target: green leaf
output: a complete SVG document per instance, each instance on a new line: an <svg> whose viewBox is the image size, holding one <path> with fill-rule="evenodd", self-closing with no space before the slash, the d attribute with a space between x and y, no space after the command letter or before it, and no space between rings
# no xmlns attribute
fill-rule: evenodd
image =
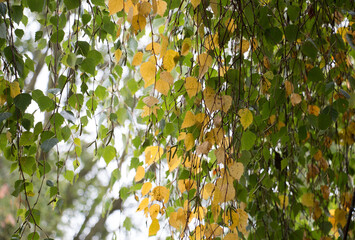
<svg viewBox="0 0 355 240"><path fill-rule="evenodd" d="M92 74L90 75L95 75L95 71L96 63L95 65L96 61L92 58L86 58L86 60L85 58L81 64L81 67L83 71Z"/></svg>
<svg viewBox="0 0 355 240"><path fill-rule="evenodd" d="M5 120L11 117L12 115L12 113L8 112L3 112L5 113L0 113L0 123Z"/></svg>
<svg viewBox="0 0 355 240"><path fill-rule="evenodd" d="M95 95L101 100L103 100L107 97L107 93L106 88L100 85L98 85L95 91Z"/></svg>
<svg viewBox="0 0 355 240"><path fill-rule="evenodd" d="M70 170L66 170L64 177L64 178L70 182L72 184L73 184L74 176L74 172Z"/></svg>
<svg viewBox="0 0 355 240"><path fill-rule="evenodd" d="M51 35L50 41L53 43L59 43L63 40L64 36L64 32L63 30L59 30L55 32Z"/></svg>
<svg viewBox="0 0 355 240"><path fill-rule="evenodd" d="M256 136L253 132L249 131L245 131L247 132L244 132L241 140L241 149L244 150L250 150L254 145L256 140Z"/></svg>
<svg viewBox="0 0 355 240"><path fill-rule="evenodd" d="M132 227L132 223L130 218L128 217L126 217L124 221L123 226L127 229L125 230L130 231Z"/></svg>
<svg viewBox="0 0 355 240"><path fill-rule="evenodd" d="M310 41L306 41L302 46L302 53L305 55L309 57L313 60L315 60L317 56L317 52L318 52L316 47L315 47L314 43L313 43Z"/></svg>
<svg viewBox="0 0 355 240"><path fill-rule="evenodd" d="M88 58L90 58L94 60L94 62L95 66L99 64L101 62L103 62L103 58L101 53L96 50L92 50L88 52L87 57Z"/></svg>
<svg viewBox="0 0 355 240"><path fill-rule="evenodd" d="M128 188L126 187L122 187L119 192L119 194L122 199L122 200L126 200L129 196L130 194L128 193L130 193Z"/></svg>
<svg viewBox="0 0 355 240"><path fill-rule="evenodd" d="M274 27L267 29L265 32L265 36L266 38L270 43L275 45L281 41L282 39L283 34L280 29L276 27Z"/></svg>
<svg viewBox="0 0 355 240"><path fill-rule="evenodd" d="M295 25L288 25L285 29L285 36L288 41L291 42L295 41L297 39L297 35L300 35L300 33L297 26Z"/></svg>
<svg viewBox="0 0 355 240"><path fill-rule="evenodd" d="M308 73L307 77L309 81L313 81L316 82L320 81L324 81L324 76L321 69L317 67L315 67L311 69Z"/></svg>
<svg viewBox="0 0 355 240"><path fill-rule="evenodd" d="M27 219L28 216L29 222L35 224L40 225L40 211L36 209L32 209L30 210L32 211L28 210L25 215Z"/></svg>
<svg viewBox="0 0 355 240"><path fill-rule="evenodd" d="M103 150L103 152L102 156L104 159L106 163L107 164L108 164L115 158L116 154L116 149L112 146L108 145L110 146L106 146Z"/></svg>
<svg viewBox="0 0 355 240"><path fill-rule="evenodd" d="M19 142L20 146L31 146L29 145L33 144L34 139L32 138L34 138L33 133L29 132L23 132L21 135L20 140Z"/></svg>
<svg viewBox="0 0 355 240"><path fill-rule="evenodd" d="M105 7L105 1L103 0L92 0L91 2L95 5L101 6Z"/></svg>
<svg viewBox="0 0 355 240"><path fill-rule="evenodd" d="M42 39L43 33L43 31L37 31L35 34L35 42L36 42L41 39Z"/></svg>
<svg viewBox="0 0 355 240"><path fill-rule="evenodd" d="M37 232L33 232L29 234L28 233L27 240L39 240L39 234Z"/></svg>
<svg viewBox="0 0 355 240"><path fill-rule="evenodd" d="M295 21L299 16L300 10L300 8L294 5L290 5L288 6L287 7L287 13L291 21Z"/></svg>
<svg viewBox="0 0 355 240"><path fill-rule="evenodd" d="M332 120L330 115L329 114L321 113L320 115L319 113L318 120L318 126L320 130L325 130L332 124Z"/></svg>
<svg viewBox="0 0 355 240"><path fill-rule="evenodd" d="M48 152L58 143L58 139L56 138L51 138L46 140L41 144L41 148L43 152Z"/></svg>
<svg viewBox="0 0 355 240"><path fill-rule="evenodd" d="M17 108L24 112L30 104L32 99L31 95L27 93L23 93L18 95L14 98L14 103Z"/></svg>
<svg viewBox="0 0 355 240"><path fill-rule="evenodd" d="M48 112L53 110L55 106L55 104L52 99L46 96L42 96L40 97L39 97L38 101L36 101L41 111L41 112L48 111Z"/></svg>
<svg viewBox="0 0 355 240"><path fill-rule="evenodd" d="M29 7L32 12L42 12L44 5L44 0L28 0L27 2Z"/></svg>
<svg viewBox="0 0 355 240"><path fill-rule="evenodd" d="M65 4L68 10L74 9L80 6L80 0L64 0L64 4Z"/></svg>

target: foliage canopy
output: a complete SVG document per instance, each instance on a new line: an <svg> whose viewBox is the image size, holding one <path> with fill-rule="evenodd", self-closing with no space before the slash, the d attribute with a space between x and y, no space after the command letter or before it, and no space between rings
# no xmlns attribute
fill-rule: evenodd
<svg viewBox="0 0 355 240"><path fill-rule="evenodd" d="M48 239L61 236L60 229L50 225L51 207L58 216L75 215L76 210L87 216L75 238L105 237L108 233L104 223L116 209L126 217L122 224L127 235L133 226L131 216L125 214L126 202L133 203L139 217L149 225L146 236L161 236L170 239L341 239L347 234L354 237L354 222L347 221L354 190L355 92L355 24L354 1L314 0L310 1L246 0L193 0L189 1L167 0L55 0L0 0L0 40L1 58L0 85L0 146L1 172L7 179L1 179L0 199L14 198L16 210L0 211L1 228L14 239ZM88 221L96 214L100 227L89 227ZM17 227L11 232L5 231L9 224ZM97 176L104 173L104 181Z"/></svg>

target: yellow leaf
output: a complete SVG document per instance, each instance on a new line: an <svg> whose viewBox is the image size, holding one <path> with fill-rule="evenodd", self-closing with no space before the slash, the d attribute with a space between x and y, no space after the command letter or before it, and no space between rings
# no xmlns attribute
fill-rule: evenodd
<svg viewBox="0 0 355 240"><path fill-rule="evenodd" d="M300 95L296 93L292 93L290 97L292 105L295 106L301 102L302 100L301 96Z"/></svg>
<svg viewBox="0 0 355 240"><path fill-rule="evenodd" d="M228 18L230 19L226 19L225 24L226 27L229 32L233 33L235 30L237 26L236 23L235 23L233 18Z"/></svg>
<svg viewBox="0 0 355 240"><path fill-rule="evenodd" d="M161 79L160 79L156 82L155 87L155 89L162 94L166 96L168 95L170 89L170 85L165 81Z"/></svg>
<svg viewBox="0 0 355 240"><path fill-rule="evenodd" d="M148 16L148 15L150 12L152 8L151 4L148 2L141 2L143 3L138 3L137 6L139 14L140 14L145 17Z"/></svg>
<svg viewBox="0 0 355 240"><path fill-rule="evenodd" d="M168 149L167 154L167 158L169 169L170 172L177 168L180 164L181 161L177 154L177 147L172 147Z"/></svg>
<svg viewBox="0 0 355 240"><path fill-rule="evenodd" d="M140 72L142 77L145 82L145 88L153 84L154 84L155 80L156 67L155 64L149 61L144 63L143 63L140 68Z"/></svg>
<svg viewBox="0 0 355 240"><path fill-rule="evenodd" d="M134 14L135 15L139 14L138 13L138 9L136 4L133 4L132 0L126 0L128 1L124 2L124 11L125 11L127 15L131 12L133 17Z"/></svg>
<svg viewBox="0 0 355 240"><path fill-rule="evenodd" d="M178 139L178 141L180 141L184 140L186 136L186 132L180 132Z"/></svg>
<svg viewBox="0 0 355 240"><path fill-rule="evenodd" d="M149 165L159 160L163 154L164 150L161 147L157 146L150 146L145 149L145 163Z"/></svg>
<svg viewBox="0 0 355 240"><path fill-rule="evenodd" d="M195 140L192 133L188 133L185 138L184 141L186 149L186 151L188 151L192 149L195 144Z"/></svg>
<svg viewBox="0 0 355 240"><path fill-rule="evenodd" d="M149 228L149 232L148 236L152 236L156 235L160 228L159 221L157 219L153 219L151 224Z"/></svg>
<svg viewBox="0 0 355 240"><path fill-rule="evenodd" d="M148 182L144 183L141 189L141 193L143 197L144 196L150 191L152 187L152 183Z"/></svg>
<svg viewBox="0 0 355 240"><path fill-rule="evenodd" d="M152 220L157 218L158 214L160 210L160 208L159 204L153 204L149 209L149 213Z"/></svg>
<svg viewBox="0 0 355 240"><path fill-rule="evenodd" d="M287 208L288 204L289 204L289 200L287 194L286 196L284 195L280 195L278 196L280 203L280 208L282 209Z"/></svg>
<svg viewBox="0 0 355 240"><path fill-rule="evenodd" d="M196 150L196 154L200 155L201 154L208 154L212 146L212 144L208 141L204 141L201 145L197 146Z"/></svg>
<svg viewBox="0 0 355 240"><path fill-rule="evenodd" d="M158 0L160 1L157 1L157 14L161 16L162 17L163 17L165 12L167 8L167 2L162 0Z"/></svg>
<svg viewBox="0 0 355 240"><path fill-rule="evenodd" d="M207 50L214 50L219 47L219 40L218 33L216 33L212 36L213 35L209 35L205 38L204 45Z"/></svg>
<svg viewBox="0 0 355 240"><path fill-rule="evenodd" d="M237 212L239 215L239 219L238 230L244 234L245 235L247 234L246 227L247 227L248 219L248 214L243 210L239 208L238 210L237 208Z"/></svg>
<svg viewBox="0 0 355 240"><path fill-rule="evenodd" d="M241 109L238 111L238 115L239 115L241 119L240 120L242 125L244 129L244 130L250 126L253 121L253 116L250 110L246 108L245 109Z"/></svg>
<svg viewBox="0 0 355 240"><path fill-rule="evenodd" d="M285 82L286 96L287 97L293 93L294 89L293 85L290 81L286 80Z"/></svg>
<svg viewBox="0 0 355 240"><path fill-rule="evenodd" d="M185 80L185 88L190 98L194 96L200 91L201 91L201 83L196 79L198 78L192 77L187 77Z"/></svg>
<svg viewBox="0 0 355 240"><path fill-rule="evenodd" d="M197 61L200 67L199 70L199 79L201 79L205 74L211 66L213 62L213 60L211 56L206 53L203 53L199 55Z"/></svg>
<svg viewBox="0 0 355 240"><path fill-rule="evenodd" d="M136 211L139 212L137 211L141 211L148 207L149 202L149 198L144 198L139 205Z"/></svg>
<svg viewBox="0 0 355 240"><path fill-rule="evenodd" d="M167 70L165 71L171 72L174 68L179 58L179 54L176 51L169 49L164 56L163 61L163 68Z"/></svg>
<svg viewBox="0 0 355 240"><path fill-rule="evenodd" d="M181 51L181 55L186 56L189 52L190 49L192 45L191 39L189 38L185 38L182 44Z"/></svg>
<svg viewBox="0 0 355 240"><path fill-rule="evenodd" d="M235 197L235 189L233 185L233 183L234 179L231 176L225 175L218 179L217 179L215 192L217 188L220 191L221 195L220 202L227 202L233 200Z"/></svg>
<svg viewBox="0 0 355 240"><path fill-rule="evenodd" d="M153 198L152 201L155 200L163 202L164 200L164 203L167 203L169 199L169 191L166 187L162 186L158 186L153 189L152 194Z"/></svg>
<svg viewBox="0 0 355 240"><path fill-rule="evenodd" d="M149 44L146 47L146 51L153 51L151 52L155 55L159 55L160 53L161 47L159 43L154 42Z"/></svg>
<svg viewBox="0 0 355 240"><path fill-rule="evenodd" d="M225 162L225 152L224 148L219 148L215 150L215 154L217 161L217 163L221 163L224 164Z"/></svg>
<svg viewBox="0 0 355 240"><path fill-rule="evenodd" d="M143 57L143 52L137 52L134 56L132 62L132 66L139 66L141 64Z"/></svg>
<svg viewBox="0 0 355 240"><path fill-rule="evenodd" d="M235 233L229 233L222 239L227 240L238 240L239 238L237 234Z"/></svg>
<svg viewBox="0 0 355 240"><path fill-rule="evenodd" d="M179 180L178 183L178 188L182 194L183 193L186 191L185 180Z"/></svg>
<svg viewBox="0 0 355 240"><path fill-rule="evenodd" d="M203 199L207 200L211 197L212 193L213 189L214 191L215 185L211 183L208 183L204 186L202 195Z"/></svg>
<svg viewBox="0 0 355 240"><path fill-rule="evenodd" d="M161 45L160 58L163 58L167 52L168 42L169 44L168 40L168 37L165 36L161 34Z"/></svg>
<svg viewBox="0 0 355 240"><path fill-rule="evenodd" d="M191 0L191 4L193 5L194 9L200 4L201 0Z"/></svg>
<svg viewBox="0 0 355 240"><path fill-rule="evenodd" d="M132 25L133 29L137 32L137 31L141 31L145 28L146 24L146 18L140 14L136 15L134 15L132 19Z"/></svg>
<svg viewBox="0 0 355 240"><path fill-rule="evenodd" d="M249 41L243 39L241 43L241 47L242 53L243 54L248 51L248 50L250 46Z"/></svg>
<svg viewBox="0 0 355 240"><path fill-rule="evenodd" d="M145 170L144 167L140 166L139 165L136 171L135 180L135 182L137 182L143 179L145 174Z"/></svg>
<svg viewBox="0 0 355 240"><path fill-rule="evenodd" d="M234 163L229 166L230 175L235 179L239 181L244 172L244 165L240 162L232 162Z"/></svg>
<svg viewBox="0 0 355 240"><path fill-rule="evenodd" d="M302 195L301 202L304 206L309 207L313 207L314 205L314 194L312 193L306 193Z"/></svg>
<svg viewBox="0 0 355 240"><path fill-rule="evenodd" d="M123 8L123 0L109 0L108 5L109 11L109 15L112 15L122 10Z"/></svg>
<svg viewBox="0 0 355 240"><path fill-rule="evenodd" d="M20 94L20 89L19 82L15 81L11 83L10 84L10 94L12 98L14 98L18 95Z"/></svg>
<svg viewBox="0 0 355 240"><path fill-rule="evenodd" d="M320 112L320 108L318 106L314 105L309 105L308 108L308 113L313 115L318 116Z"/></svg>
<svg viewBox="0 0 355 240"><path fill-rule="evenodd" d="M114 53L117 64L121 58L122 55L122 51L119 49L117 49Z"/></svg>
<svg viewBox="0 0 355 240"><path fill-rule="evenodd" d="M158 99L152 96L148 96L144 98L143 101L148 107L151 107L158 103L159 101Z"/></svg>
<svg viewBox="0 0 355 240"><path fill-rule="evenodd" d="M222 95L222 111L226 113L227 113L231 106L232 102L232 97L228 95L224 95L223 97Z"/></svg>
<svg viewBox="0 0 355 240"><path fill-rule="evenodd" d="M74 144L79 147L81 147L81 142L79 138L75 138L74 140Z"/></svg>
<svg viewBox="0 0 355 240"><path fill-rule="evenodd" d="M160 73L160 79L164 80L165 81L170 85L172 85L174 83L174 79L170 72L164 71Z"/></svg>
<svg viewBox="0 0 355 240"><path fill-rule="evenodd" d="M184 120L182 124L181 129L187 128L192 126L196 124L196 122L195 115L190 111L188 111L185 116Z"/></svg>

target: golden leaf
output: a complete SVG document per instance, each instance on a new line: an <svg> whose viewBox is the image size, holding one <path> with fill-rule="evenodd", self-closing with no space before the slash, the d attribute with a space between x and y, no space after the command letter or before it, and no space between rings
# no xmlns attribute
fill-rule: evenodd
<svg viewBox="0 0 355 240"><path fill-rule="evenodd" d="M241 47L242 53L243 54L248 51L248 50L250 46L249 41L243 39L241 43Z"/></svg>
<svg viewBox="0 0 355 240"><path fill-rule="evenodd" d="M151 224L149 228L149 232L148 236L152 236L156 235L160 228L160 225L158 220L157 219L153 219Z"/></svg>
<svg viewBox="0 0 355 240"><path fill-rule="evenodd" d="M163 154L164 150L161 147L157 146L150 146L145 149L145 163L149 165L159 160Z"/></svg>
<svg viewBox="0 0 355 240"><path fill-rule="evenodd" d="M165 36L161 34L161 47L160 58L163 58L167 52L168 43L169 43L168 37Z"/></svg>
<svg viewBox="0 0 355 240"><path fill-rule="evenodd" d="M119 49L117 49L114 53L117 64L121 58L122 55L122 51Z"/></svg>
<svg viewBox="0 0 355 240"><path fill-rule="evenodd" d="M160 79L164 80L166 82L170 85L172 85L174 83L174 79L170 72L164 71L160 73Z"/></svg>
<svg viewBox="0 0 355 240"><path fill-rule="evenodd" d="M148 107L151 107L158 103L159 101L158 99L152 96L148 96L144 98L143 101Z"/></svg>
<svg viewBox="0 0 355 240"><path fill-rule="evenodd" d="M149 209L149 213L152 220L157 218L158 214L160 210L160 205L158 204L153 204Z"/></svg>
<svg viewBox="0 0 355 240"><path fill-rule="evenodd" d="M224 176L218 179L217 178L216 186L216 190L217 188L220 192L221 196L220 202L227 202L232 200L235 199L235 189L233 185L233 181L234 179L230 176L224 175Z"/></svg>
<svg viewBox="0 0 355 240"><path fill-rule="evenodd" d="M192 77L187 77L185 80L185 88L190 98L194 96L200 91L201 91L201 83L196 79L198 78Z"/></svg>
<svg viewBox="0 0 355 240"><path fill-rule="evenodd" d="M139 212L137 211L141 211L148 207L149 202L149 198L144 198L139 205L136 211Z"/></svg>
<svg viewBox="0 0 355 240"><path fill-rule="evenodd" d="M140 166L139 165L136 171L135 180L135 182L137 182L143 179L145 174L145 170L144 167Z"/></svg>
<svg viewBox="0 0 355 240"><path fill-rule="evenodd" d="M309 207L313 207L314 205L314 194L312 193L306 193L302 195L301 202L304 206Z"/></svg>
<svg viewBox="0 0 355 240"><path fill-rule="evenodd" d="M143 3L138 3L137 6L139 14L140 14L145 17L149 16L148 15L151 11L152 7L150 3L148 2L141 2Z"/></svg>
<svg viewBox="0 0 355 240"><path fill-rule="evenodd" d="M152 43L151 43L147 45L145 50L148 51L153 51L151 52L155 55L159 55L160 53L161 47L159 43L154 42Z"/></svg>
<svg viewBox="0 0 355 240"><path fill-rule="evenodd" d="M224 164L225 162L225 152L224 148L219 148L215 150L215 154L217 161L217 163L221 163Z"/></svg>
<svg viewBox="0 0 355 240"><path fill-rule="evenodd" d="M286 80L285 82L286 96L287 97L293 93L294 89L293 85L290 81Z"/></svg>
<svg viewBox="0 0 355 240"><path fill-rule="evenodd" d="M192 133L188 133L185 138L184 141L186 149L186 151L187 151L191 150L194 146L195 144L195 140Z"/></svg>
<svg viewBox="0 0 355 240"><path fill-rule="evenodd" d="M320 108L318 106L314 105L309 105L308 108L308 113L312 115L318 116L320 112Z"/></svg>
<svg viewBox="0 0 355 240"><path fill-rule="evenodd" d="M141 189L141 193L143 197L144 196L150 191L152 187L152 183L148 182L147 182L143 184Z"/></svg>
<svg viewBox="0 0 355 240"><path fill-rule="evenodd" d="M218 33L216 33L212 36L213 35L209 35L205 38L204 45L207 50L214 50L214 49L219 47L219 44Z"/></svg>
<svg viewBox="0 0 355 240"><path fill-rule="evenodd" d="M128 1L124 2L124 12L125 10L126 14L129 14L130 10L132 12L132 16L135 15L139 14L138 13L138 9L136 4L133 4L132 0L126 0Z"/></svg>
<svg viewBox="0 0 355 240"><path fill-rule="evenodd" d="M166 2L162 0L158 0L157 3L157 14L161 16L162 17L163 17L165 12L167 8L167 2Z"/></svg>
<svg viewBox="0 0 355 240"><path fill-rule="evenodd" d="M145 83L145 88L153 84L154 84L155 80L156 67L155 64L149 61L144 63L143 63L140 68L140 72L143 79Z"/></svg>
<svg viewBox="0 0 355 240"><path fill-rule="evenodd" d="M204 141L201 145L197 146L196 150L196 154L200 155L201 154L208 154L212 146L212 144L208 141Z"/></svg>
<svg viewBox="0 0 355 240"><path fill-rule="evenodd" d="M177 153L177 147L172 147L168 150L167 154L167 158L169 169L170 172L177 168L180 164L181 160L178 156Z"/></svg>
<svg viewBox="0 0 355 240"><path fill-rule="evenodd" d="M205 74L211 66L213 62L213 60L211 56L206 53L203 53L199 55L197 61L200 67L199 70L199 77L197 78L201 79Z"/></svg>
<svg viewBox="0 0 355 240"><path fill-rule="evenodd" d="M239 238L237 234L238 233L228 233L224 238L224 240L238 240Z"/></svg>
<svg viewBox="0 0 355 240"><path fill-rule="evenodd" d="M137 52L134 56L132 62L132 66L139 66L141 64L143 57L143 52Z"/></svg>
<svg viewBox="0 0 355 240"><path fill-rule="evenodd" d="M239 117L240 115L240 120L242 125L244 129L244 130L250 126L252 124L253 120L253 116L250 110L246 108L244 109L240 109L238 112Z"/></svg>
<svg viewBox="0 0 355 240"><path fill-rule="evenodd" d="M212 193L213 189L214 191L215 185L211 183L207 183L203 188L203 190L202 195L203 199L207 200L211 197Z"/></svg>
<svg viewBox="0 0 355 240"><path fill-rule="evenodd" d="M288 207L289 201L288 196L283 195L279 195L278 197L280 202L280 208L282 209L287 208L287 205Z"/></svg>
<svg viewBox="0 0 355 240"><path fill-rule="evenodd" d="M222 95L222 111L226 113L227 113L231 106L232 102L232 97L228 95L224 95L223 97Z"/></svg>
<svg viewBox="0 0 355 240"><path fill-rule="evenodd" d="M245 235L247 234L246 227L247 227L248 219L248 214L243 210L239 208L239 209L236 210L239 215L239 219L238 230L244 234Z"/></svg>
<svg viewBox="0 0 355 240"><path fill-rule="evenodd" d="M244 172L244 165L240 162L233 162L229 167L230 175L235 179L239 181Z"/></svg>
<svg viewBox="0 0 355 240"><path fill-rule="evenodd" d="M155 89L162 94L166 96L168 95L170 89L170 85L165 81L161 79L160 79L156 82L155 87Z"/></svg>
<svg viewBox="0 0 355 240"><path fill-rule="evenodd" d="M174 68L178 60L179 55L176 51L169 49L164 56L163 61L163 68L167 70L165 71L171 72Z"/></svg>
<svg viewBox="0 0 355 240"><path fill-rule="evenodd" d="M194 9L200 4L201 0L191 0L191 3Z"/></svg>
<svg viewBox="0 0 355 240"><path fill-rule="evenodd" d="M123 0L110 0L108 1L109 15L112 15L122 10L123 8Z"/></svg>
<svg viewBox="0 0 355 240"><path fill-rule="evenodd" d="M10 85L10 94L12 98L14 98L18 95L20 94L20 89L19 82L15 81L13 82L11 82Z"/></svg>
<svg viewBox="0 0 355 240"><path fill-rule="evenodd" d="M185 116L184 120L182 124L181 129L187 128L192 126L196 124L196 122L195 115L190 111L188 111Z"/></svg>
<svg viewBox="0 0 355 240"><path fill-rule="evenodd" d="M134 15L132 19L132 25L133 29L137 32L137 31L141 31L145 28L146 24L146 18L140 14L136 15Z"/></svg>
<svg viewBox="0 0 355 240"><path fill-rule="evenodd" d="M301 102L302 100L301 96L300 95L296 93L292 93L290 97L292 105L295 106Z"/></svg>
<svg viewBox="0 0 355 240"><path fill-rule="evenodd" d="M186 132L180 132L178 139L178 141L180 141L184 140L186 136Z"/></svg>
<svg viewBox="0 0 355 240"><path fill-rule="evenodd" d="M167 203L169 199L169 191L166 187L162 186L158 186L153 189L152 194L153 198L152 201L155 200L163 202L164 200L164 203Z"/></svg>
<svg viewBox="0 0 355 240"><path fill-rule="evenodd" d="M186 189L185 180L178 180L178 188L182 194L183 193L187 190Z"/></svg>
<svg viewBox="0 0 355 240"><path fill-rule="evenodd" d="M191 39L189 38L185 38L182 44L181 50L181 54L182 56L186 56L189 52L190 49L192 45Z"/></svg>

